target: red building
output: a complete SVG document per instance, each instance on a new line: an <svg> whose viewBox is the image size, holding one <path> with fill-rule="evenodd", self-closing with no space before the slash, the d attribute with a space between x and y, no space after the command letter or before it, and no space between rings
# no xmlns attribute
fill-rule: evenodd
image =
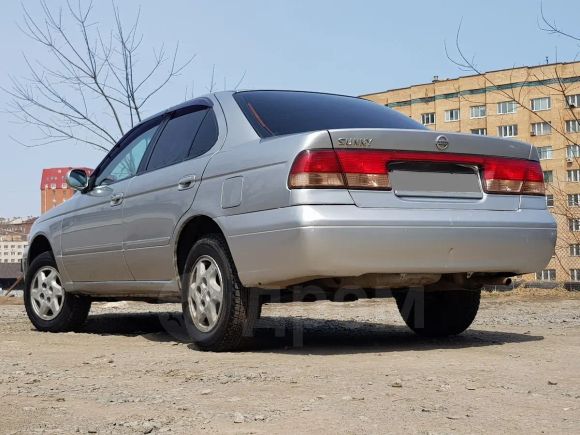
<svg viewBox="0 0 580 435"><path fill-rule="evenodd" d="M43 169L40 188L41 190L41 213L44 213L62 203L74 195L74 191L67 185L66 176L72 168L70 167L63 167L61 168L51 168ZM92 169L84 168L89 174L92 173Z"/></svg>

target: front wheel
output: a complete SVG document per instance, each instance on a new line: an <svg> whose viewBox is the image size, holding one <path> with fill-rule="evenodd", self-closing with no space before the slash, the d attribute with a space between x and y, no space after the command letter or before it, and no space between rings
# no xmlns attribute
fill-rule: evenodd
<svg viewBox="0 0 580 435"><path fill-rule="evenodd" d="M33 260L27 272L24 299L26 311L30 320L37 330L48 332L63 332L75 330L85 322L91 307L91 300L86 296L67 294L63 287L60 274L52 253L44 252Z"/></svg>
<svg viewBox="0 0 580 435"><path fill-rule="evenodd" d="M238 349L252 335L254 322L258 314L258 305L249 298L249 289L244 288L239 281L229 250L223 238L218 235L210 235L197 241L190 251L186 262L184 274L181 278L182 290L182 306L186 328L190 337L199 349L211 351L226 351Z"/></svg>
<svg viewBox="0 0 580 435"><path fill-rule="evenodd" d="M479 308L480 300L480 291L457 290L443 291L408 290L393 293L400 313L407 326L419 335L429 337L441 337L460 334L470 326L475 318Z"/></svg>

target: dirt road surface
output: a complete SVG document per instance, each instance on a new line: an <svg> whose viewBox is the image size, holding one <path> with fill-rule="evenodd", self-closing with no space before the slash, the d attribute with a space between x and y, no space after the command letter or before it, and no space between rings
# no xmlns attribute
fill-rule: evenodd
<svg viewBox="0 0 580 435"><path fill-rule="evenodd" d="M0 304L0 433L258 433L481 433L580 433L580 299L578 295L524 296L486 296L477 319L471 330L456 338L433 340L420 339L404 327L392 299L353 302L273 305L264 308L264 328L254 351L222 354L203 353L180 341L179 306L130 303L96 304L82 333L49 334L33 331L21 305Z"/></svg>

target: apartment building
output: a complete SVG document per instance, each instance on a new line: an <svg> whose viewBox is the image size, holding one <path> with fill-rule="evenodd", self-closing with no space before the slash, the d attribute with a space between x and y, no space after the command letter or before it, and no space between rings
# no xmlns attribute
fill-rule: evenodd
<svg viewBox="0 0 580 435"><path fill-rule="evenodd" d="M555 255L546 269L526 278L548 281L580 282L580 62L571 62L507 69L443 80L434 77L432 82L365 95L361 96L401 112L434 130L498 136L519 140L530 143L537 147L548 188L546 201L558 221L558 240Z"/></svg>
<svg viewBox="0 0 580 435"><path fill-rule="evenodd" d="M4 219L0 218L0 263L17 263L21 260L24 250L27 245L27 237L35 218L29 217L27 218L20 218Z"/></svg>
<svg viewBox="0 0 580 435"><path fill-rule="evenodd" d="M23 252L27 245L27 241L16 241L6 237L0 235L0 263L19 263L22 258Z"/></svg>

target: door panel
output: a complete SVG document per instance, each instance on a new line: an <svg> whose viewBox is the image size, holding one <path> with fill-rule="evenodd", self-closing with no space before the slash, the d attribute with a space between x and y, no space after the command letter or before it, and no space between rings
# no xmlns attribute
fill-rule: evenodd
<svg viewBox="0 0 580 435"><path fill-rule="evenodd" d="M125 180L110 186L97 187L90 192L82 195L78 199L78 209L74 214L66 216L63 220L62 231L62 259L71 280L76 282L91 281L122 281L132 279L124 259L122 249L122 204L112 205L112 196L123 192L131 180Z"/></svg>
<svg viewBox="0 0 580 435"><path fill-rule="evenodd" d="M123 251L123 208L127 189L136 173L157 132L162 118L158 118L144 123L127 134L98 167L91 182L95 187L80 196L77 201L77 210L63 219L62 232L62 260L71 280L78 282L131 281L133 278L125 261Z"/></svg>
<svg viewBox="0 0 580 435"><path fill-rule="evenodd" d="M135 178L128 189L124 207L124 242L125 258L135 280L153 280L160 281L173 280L175 276L174 253L171 238L180 219L192 205L204 171L211 157L209 151L218 140L219 129L212 109L197 107L188 112L175 113L167 123L156 144L146 171ZM182 160L178 163L167 165L166 161L175 161L178 157ZM174 157L169 158L162 152L168 148L168 154Z"/></svg>
<svg viewBox="0 0 580 435"><path fill-rule="evenodd" d="M175 278L174 255L169 243L174 230L179 220L191 206L198 188L202 174L211 156L204 156L135 177L128 189L124 203L124 240L125 258L133 275L136 280L170 280ZM191 182L187 188L182 188L180 182L186 175L195 176L195 181Z"/></svg>

